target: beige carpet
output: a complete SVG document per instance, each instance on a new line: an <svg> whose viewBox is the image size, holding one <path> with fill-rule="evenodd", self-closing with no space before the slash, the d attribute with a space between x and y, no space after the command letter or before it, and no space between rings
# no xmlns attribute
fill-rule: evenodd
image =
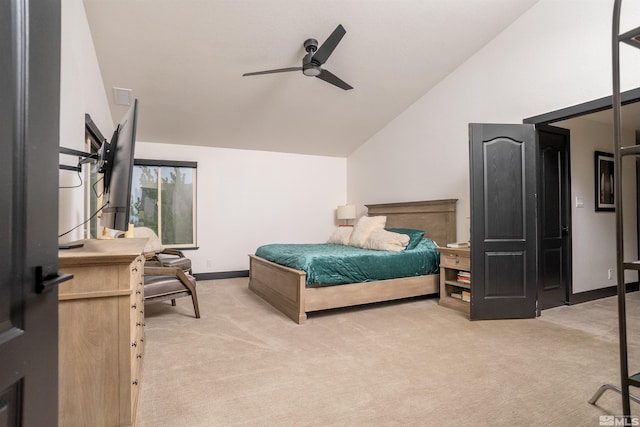
<svg viewBox="0 0 640 427"><path fill-rule="evenodd" d="M369 426L376 425L431 426L599 426L599 416L621 413L620 395L607 391L596 407L586 403L602 383L619 383L615 299L548 310L539 319L470 322L460 313L438 306L436 299L419 299L311 314L305 325L297 325L247 290L247 278L198 282L202 319L194 319L189 297L180 299L176 308L164 303L146 305L146 351L137 426ZM640 407L632 403L632 410L640 414Z"/></svg>

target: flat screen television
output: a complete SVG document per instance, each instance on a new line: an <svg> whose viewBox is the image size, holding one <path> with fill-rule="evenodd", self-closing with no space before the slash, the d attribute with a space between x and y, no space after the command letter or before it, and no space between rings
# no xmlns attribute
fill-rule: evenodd
<svg viewBox="0 0 640 427"><path fill-rule="evenodd" d="M132 177L134 160L137 119L138 100L134 99L133 103L117 127L110 142L104 142L101 148L99 171L104 174L103 183L104 187L103 196L103 204L101 220L101 226L111 229L126 231L129 223Z"/></svg>

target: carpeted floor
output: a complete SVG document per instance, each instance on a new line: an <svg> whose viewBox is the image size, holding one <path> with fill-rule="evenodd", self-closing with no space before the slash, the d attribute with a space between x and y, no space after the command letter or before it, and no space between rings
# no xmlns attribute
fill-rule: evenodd
<svg viewBox="0 0 640 427"><path fill-rule="evenodd" d="M618 415L621 411L620 395L607 391L595 407L586 402L603 383L619 383L616 311L615 298L548 310L538 319L471 322L460 313L438 306L436 299L418 299L310 314L307 323L300 327L247 290L247 278L197 282L202 319L194 319L190 298L182 298L174 308L167 302L146 305L146 351L137 426L152 426L414 426L598 426L600 415ZM640 355L640 334L631 335L632 353ZM630 306L640 307L637 293L630 297ZM640 414L640 406L632 404L632 410Z"/></svg>

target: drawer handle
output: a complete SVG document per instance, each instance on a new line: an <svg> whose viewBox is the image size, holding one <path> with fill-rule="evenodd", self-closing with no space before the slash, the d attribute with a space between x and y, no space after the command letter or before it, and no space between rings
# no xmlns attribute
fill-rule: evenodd
<svg viewBox="0 0 640 427"><path fill-rule="evenodd" d="M141 294L141 290L137 290L136 293L137 294Z"/></svg>
<svg viewBox="0 0 640 427"><path fill-rule="evenodd" d="M142 359L142 354L137 354L136 357L138 359Z"/></svg>
<svg viewBox="0 0 640 427"><path fill-rule="evenodd" d="M131 269L132 272L137 272L138 270L139 269L135 266L134 265Z"/></svg>
<svg viewBox="0 0 640 427"><path fill-rule="evenodd" d="M133 309L136 309L137 308L137 304L135 303L131 305L132 310Z"/></svg>
<svg viewBox="0 0 640 427"><path fill-rule="evenodd" d="M142 323L140 322L136 322L136 326L142 326Z"/></svg>
<svg viewBox="0 0 640 427"><path fill-rule="evenodd" d="M140 341L143 342L144 342L144 338L140 338Z"/></svg>
<svg viewBox="0 0 640 427"><path fill-rule="evenodd" d="M138 381L136 378L132 383L132 385L136 386L138 385Z"/></svg>
<svg viewBox="0 0 640 427"><path fill-rule="evenodd" d="M132 343L132 347L137 347L137 341L135 341Z"/></svg>

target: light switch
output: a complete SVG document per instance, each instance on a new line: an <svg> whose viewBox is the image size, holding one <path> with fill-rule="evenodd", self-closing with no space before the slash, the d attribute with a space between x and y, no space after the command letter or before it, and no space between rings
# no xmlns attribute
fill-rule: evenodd
<svg viewBox="0 0 640 427"><path fill-rule="evenodd" d="M576 197L575 202L576 208L583 208L584 206L584 201L582 197Z"/></svg>

